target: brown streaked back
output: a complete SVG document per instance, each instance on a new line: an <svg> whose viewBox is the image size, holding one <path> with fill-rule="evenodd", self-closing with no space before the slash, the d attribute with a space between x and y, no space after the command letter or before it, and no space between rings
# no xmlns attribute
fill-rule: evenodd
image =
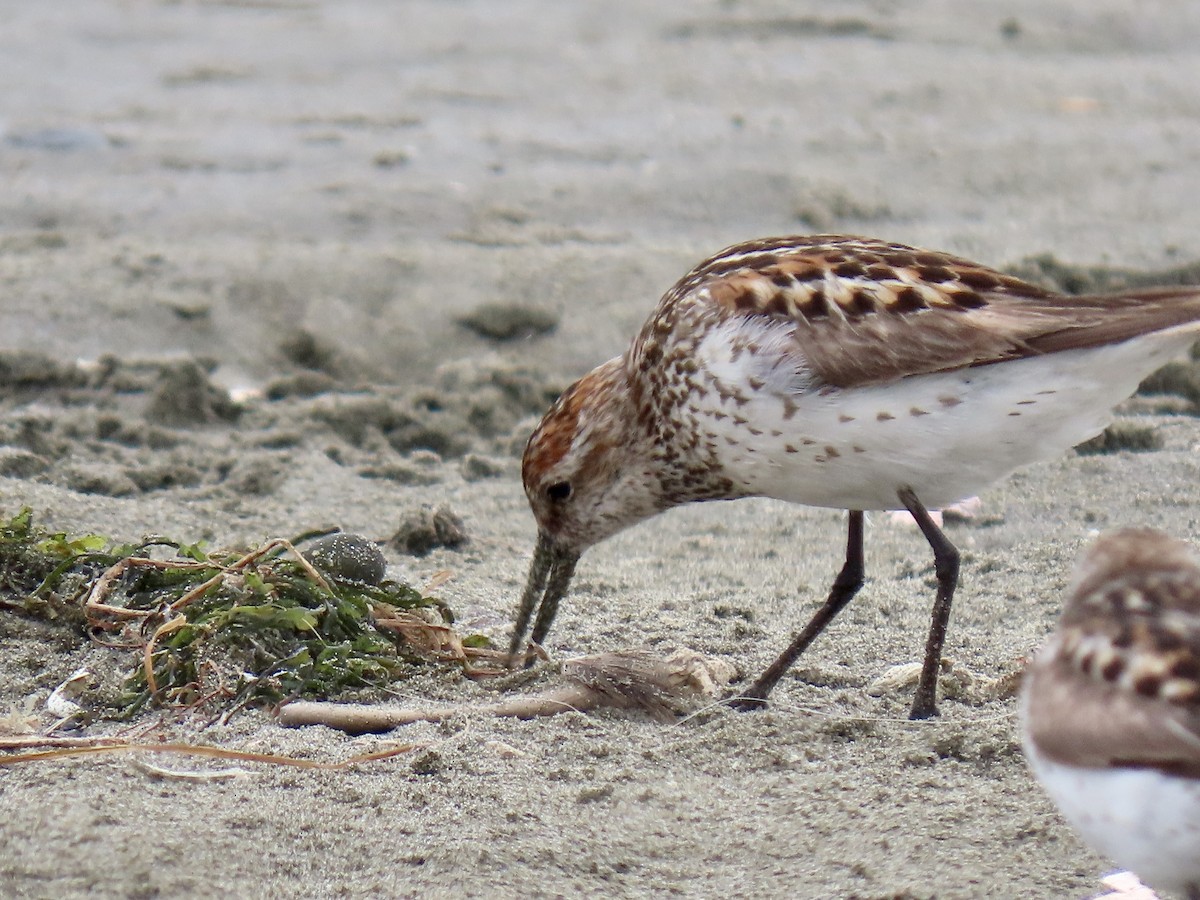
<svg viewBox="0 0 1200 900"><path fill-rule="evenodd" d="M659 327L682 314L722 317L767 316L794 322L797 345L819 382L836 387L868 385L914 375L1114 343L1200 320L1200 288L1168 288L1079 297L1062 296L956 256L854 236L818 235L766 239L733 246L700 264L667 292L647 327Z"/></svg>

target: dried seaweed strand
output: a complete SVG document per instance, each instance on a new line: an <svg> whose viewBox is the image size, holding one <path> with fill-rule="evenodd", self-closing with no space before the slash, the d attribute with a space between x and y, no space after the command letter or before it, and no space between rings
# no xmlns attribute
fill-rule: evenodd
<svg viewBox="0 0 1200 900"><path fill-rule="evenodd" d="M353 756L339 762L323 762L279 755L240 751L223 748L179 743L163 743L111 742L111 739L99 738L97 743L64 747L0 757L0 766L105 753L132 751L181 754L329 771L343 769L356 764L381 760L425 748L426 744L408 743Z"/></svg>

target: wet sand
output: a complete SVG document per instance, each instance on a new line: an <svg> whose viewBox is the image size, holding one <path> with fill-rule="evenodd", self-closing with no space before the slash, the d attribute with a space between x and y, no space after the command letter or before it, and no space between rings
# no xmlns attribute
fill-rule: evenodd
<svg viewBox="0 0 1200 900"><path fill-rule="evenodd" d="M660 294L695 261L735 240L777 234L843 230L940 248L1008 269L1042 253L1073 265L1159 271L1200 258L1195 172L1200 141L1200 10L1167 3L979 3L714 3L232 2L6 4L0 34L0 154L8 182L0 201L0 515L29 504L48 527L133 540L152 532L232 546L330 525L384 539L413 511L445 504L462 517L470 542L418 558L389 547L390 574L420 584L445 568L455 576L441 591L467 629L504 641L535 538L518 471L521 444L555 393L596 363L621 352ZM869 696L872 680L921 654L932 592L932 560L918 532L876 514L867 530L867 588L778 688L771 710L747 716L719 708L671 727L628 712L501 722L470 714L384 738L279 728L264 711L243 714L222 728L144 715L146 734L333 761L397 737L425 748L393 760L327 773L260 767L230 782L155 779L122 755L0 768L0 895L19 897L341 896L1086 897L1109 867L1068 831L1024 768L1011 701L943 701L938 721L906 722L907 692ZM624 648L689 646L756 675L819 601L841 562L844 515L759 500L679 509L589 551L547 647L557 659ZM984 517L947 527L965 559L946 655L984 679L1004 675L1050 631L1073 559L1094 531L1141 523L1190 539L1200 518L1196 419L1136 403L1122 411L1161 435L1159 451L1071 457L1034 467L983 493ZM107 655L71 630L0 612L0 715L35 710L65 677ZM448 669L395 685L398 701L483 704L494 694Z"/></svg>

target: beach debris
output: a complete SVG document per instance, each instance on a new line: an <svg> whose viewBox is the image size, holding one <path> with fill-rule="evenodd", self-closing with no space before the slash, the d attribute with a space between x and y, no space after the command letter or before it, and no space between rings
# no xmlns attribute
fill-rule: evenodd
<svg viewBox="0 0 1200 900"><path fill-rule="evenodd" d="M95 675L88 668L79 668L50 694L45 703L45 709L59 720L52 730L56 730L66 723L84 714L85 710L75 699L95 684Z"/></svg>
<svg viewBox="0 0 1200 900"><path fill-rule="evenodd" d="M648 650L633 649L577 658L563 663L561 683L539 693L509 697L494 703L477 706L434 706L410 708L302 701L295 701L279 708L279 722L285 726L324 725L354 734L383 732L414 722L436 722L465 713L526 719L568 712L586 712L602 708L640 711L663 723L673 722L699 698L716 699L736 674L731 663L703 655L689 648L680 648L665 657Z"/></svg>
<svg viewBox="0 0 1200 900"><path fill-rule="evenodd" d="M376 585L325 578L290 542L277 538L244 555L193 553L194 566L126 556L96 581L84 604L94 628L117 628L131 617L140 620L139 633L149 635L142 646L143 664L129 679L120 704L130 713L148 704L195 707L217 701L234 704L234 709L254 700L273 702L294 695L326 695L345 687L388 682L419 656L394 639L399 630L374 627L377 617L397 618L401 611L432 607L442 622L453 619L442 603L394 581ZM113 605L106 599L111 585L129 568L164 572L154 604ZM193 577L181 580L177 573L191 571Z"/></svg>
<svg viewBox="0 0 1200 900"><path fill-rule="evenodd" d="M1026 660L1022 659L1015 662L1012 671L995 678L980 674L951 659L942 657L939 687L941 696L971 705L981 705L996 700L1010 699L1018 694ZM870 696L879 697L916 687L923 667L921 663L913 662L895 665L889 668L867 685L866 692Z"/></svg>
<svg viewBox="0 0 1200 900"><path fill-rule="evenodd" d="M135 758L132 761L133 766L150 777L160 780L194 782L205 782L229 780L250 775L250 770L239 767L231 767L219 769L171 769L153 764L143 759Z"/></svg>
<svg viewBox="0 0 1200 900"><path fill-rule="evenodd" d="M0 767L75 757L134 752L142 754L160 754L205 757L215 759L257 763L314 770L334 771L365 763L380 761L427 748L426 744L394 743L336 761L324 761L198 744L137 741L111 737L66 737L30 735L16 738L0 736L0 751L23 751L0 756ZM157 777L179 777L182 773L150 765ZM210 770L210 777L229 777ZM232 774L241 774L247 770L235 769Z"/></svg>
<svg viewBox="0 0 1200 900"><path fill-rule="evenodd" d="M245 706L271 704L296 697L328 697L349 688L387 685L411 671L415 664L439 662L460 666L468 675L489 675L501 669L483 637L455 633L452 614L444 601L386 577L386 560L373 542L355 535L321 533L303 555L290 540L272 539L251 550L215 550L153 536L133 545L115 545L100 535L69 536L37 529L27 508L0 526L0 608L79 626L96 644L128 653L132 665L120 688L88 706L88 714L124 717L149 707L204 711L226 718ZM54 696L54 714L64 722L85 710L71 690L84 673L76 673ZM474 670L476 659L484 662L481 673Z"/></svg>

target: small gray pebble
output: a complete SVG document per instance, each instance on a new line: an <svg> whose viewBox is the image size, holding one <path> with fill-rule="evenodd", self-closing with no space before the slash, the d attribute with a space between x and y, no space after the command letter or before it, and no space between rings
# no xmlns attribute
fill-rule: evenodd
<svg viewBox="0 0 1200 900"><path fill-rule="evenodd" d="M379 585L385 576L387 563L384 555L375 543L359 535L339 532L314 541L303 555L313 565L336 581L372 585Z"/></svg>

